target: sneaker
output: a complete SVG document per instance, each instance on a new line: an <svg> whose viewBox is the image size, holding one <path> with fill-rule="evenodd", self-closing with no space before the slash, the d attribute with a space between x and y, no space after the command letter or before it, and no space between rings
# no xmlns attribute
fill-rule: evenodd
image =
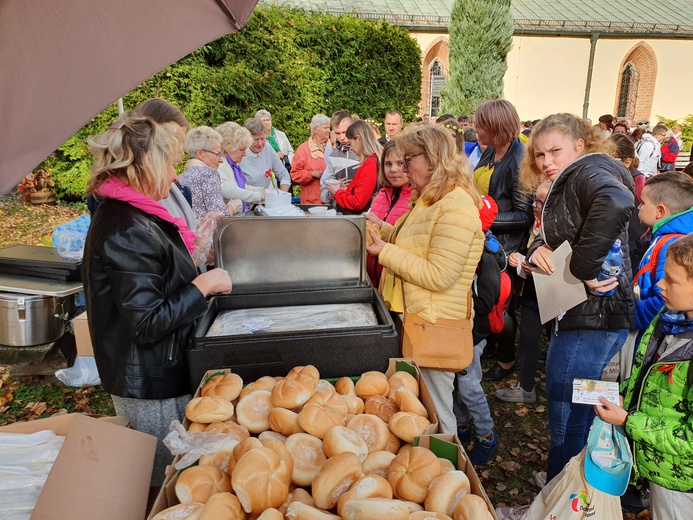
<svg viewBox="0 0 693 520"><path fill-rule="evenodd" d="M650 499L649 488L647 484L640 484L634 485L629 485L625 493L620 497L621 507L625 510L632 513L637 513L650 508Z"/></svg>
<svg viewBox="0 0 693 520"><path fill-rule="evenodd" d="M483 374L482 381L499 381L512 374L515 370L515 366L507 369L502 368L497 362L493 367Z"/></svg>
<svg viewBox="0 0 693 520"><path fill-rule="evenodd" d="M534 477L535 482L537 486L541 489L542 489L546 486L547 476L547 472L537 472Z"/></svg>
<svg viewBox="0 0 693 520"><path fill-rule="evenodd" d="M461 445L462 445L466 448L472 439L472 428L467 425L465 426L458 426L457 431L457 435Z"/></svg>
<svg viewBox="0 0 693 520"><path fill-rule="evenodd" d="M540 390L543 390L541 391L546 392L546 381L542 381L539 386Z"/></svg>
<svg viewBox="0 0 693 520"><path fill-rule="evenodd" d="M493 431L490 435L491 438L479 437L478 436L472 449L468 454L469 458L473 465L477 466L481 466L486 464L490 461L497 451L499 447L499 440L496 434Z"/></svg>
<svg viewBox="0 0 693 520"><path fill-rule="evenodd" d="M514 383L509 387L503 388L495 391L494 395L498 399L505 402L522 403L534 403L536 400L536 393L534 389L529 392L522 388L519 383Z"/></svg>

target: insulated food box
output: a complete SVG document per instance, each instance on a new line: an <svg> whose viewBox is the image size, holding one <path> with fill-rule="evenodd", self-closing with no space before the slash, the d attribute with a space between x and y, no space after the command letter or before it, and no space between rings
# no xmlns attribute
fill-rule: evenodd
<svg viewBox="0 0 693 520"><path fill-rule="evenodd" d="M245 217L228 218L221 221L215 237L215 254L217 265L230 273L233 284L232 294L212 297L208 313L198 322L188 354L193 389L207 370L215 368L229 368L247 381L268 375L286 375L294 366L313 364L325 378L359 374L371 370L386 371L389 359L399 356L399 342L393 321L376 289L370 284L365 265L365 218L360 216L314 217Z"/></svg>

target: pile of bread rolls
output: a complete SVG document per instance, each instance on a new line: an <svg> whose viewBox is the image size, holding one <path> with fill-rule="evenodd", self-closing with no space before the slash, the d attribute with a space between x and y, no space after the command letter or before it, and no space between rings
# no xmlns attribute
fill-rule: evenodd
<svg viewBox="0 0 693 520"><path fill-rule="evenodd" d="M212 376L203 386L200 396L191 401L186 410L190 432L214 432L228 435L228 442L216 454L200 457L199 464L181 471L174 489L180 503L157 514L153 520L205 520L214 518L232 520L326 520L330 519L363 520L492 520L484 499L470 493L470 482L464 473L426 448L412 446L413 439L425 433L431 425L427 411L419 399L419 387L416 378L402 370L389 377L379 372L365 372L356 383L346 376L333 384L321 379L317 369L311 365L295 367L285 378L264 377L244 387L240 376L231 373Z"/></svg>

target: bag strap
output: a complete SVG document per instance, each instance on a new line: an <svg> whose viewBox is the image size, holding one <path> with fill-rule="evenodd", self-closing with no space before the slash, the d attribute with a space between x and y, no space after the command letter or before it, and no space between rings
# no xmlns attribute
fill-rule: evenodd
<svg viewBox="0 0 693 520"><path fill-rule="evenodd" d="M660 253L662 249L666 244L675 239L685 235L678 233L673 233L662 236L655 244L650 255L650 261L640 268L633 279L633 285L636 285L639 278L647 272L656 273Z"/></svg>

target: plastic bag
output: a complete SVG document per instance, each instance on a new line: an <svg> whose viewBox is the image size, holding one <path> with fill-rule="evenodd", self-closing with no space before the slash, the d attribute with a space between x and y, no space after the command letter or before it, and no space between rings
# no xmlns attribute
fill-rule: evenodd
<svg viewBox="0 0 693 520"><path fill-rule="evenodd" d="M170 433L164 438L163 443L171 451L172 455L184 455L174 467L179 470L183 469L193 464L203 455L211 455L219 451L232 449L238 441L234 439L230 440L228 434L214 433L193 433L187 432L179 421L173 421L169 426Z"/></svg>
<svg viewBox="0 0 693 520"><path fill-rule="evenodd" d="M213 237L219 220L224 217L223 213L214 212L208 213L203 217L195 230L196 236L194 243L195 249L193 256L194 263L198 266L202 266L213 263L213 257L210 262L209 254L212 252Z"/></svg>
<svg viewBox="0 0 693 520"><path fill-rule="evenodd" d="M66 369L61 369L55 372L55 376L63 383L68 386L79 387L86 385L96 386L101 384L100 378L94 358L89 356L77 356L73 366Z"/></svg>
<svg viewBox="0 0 693 520"><path fill-rule="evenodd" d="M86 238L91 221L91 217L87 214L83 214L78 218L56 227L52 237L52 242L58 253L61 257L72 260L82 260Z"/></svg>

